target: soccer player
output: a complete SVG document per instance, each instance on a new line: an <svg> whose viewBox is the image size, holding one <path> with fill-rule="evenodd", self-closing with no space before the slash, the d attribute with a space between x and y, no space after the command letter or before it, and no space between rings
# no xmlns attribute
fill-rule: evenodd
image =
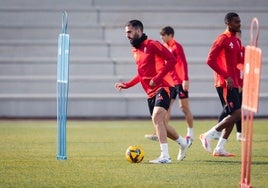
<svg viewBox="0 0 268 188"><path fill-rule="evenodd" d="M179 144L179 149L178 160L182 160L186 156L186 151L191 144L190 140L178 135L175 129L165 123L165 119L170 103L170 92L169 88L174 84L165 79L167 74L173 69L176 63L176 59L174 57L160 42L149 39L147 37L143 31L143 25L141 21L137 20L131 20L126 24L125 29L126 36L133 47L132 52L134 58L137 66L137 75L133 77L130 81L122 83L116 83L114 87L118 90L130 88L140 82L148 97L148 104L153 124L155 128L159 141L161 152L160 156L156 160L151 160L148 162L156 164L171 163L171 159L169 153L167 139L167 135ZM156 61L166 62L161 64Z"/></svg>
<svg viewBox="0 0 268 188"><path fill-rule="evenodd" d="M241 46L241 61L237 66L237 73L239 86L238 88L239 94L239 98L241 105L242 103L242 97L243 79L243 74L244 58L245 48L242 44ZM236 139L237 141L241 141L242 139L242 130L241 123L242 125L241 119L235 123L236 127L236 131L237 131L236 135ZM227 116L228 116L228 113L226 111L222 111L218 119L218 123L219 122ZM238 31L236 34L236 35L241 41L241 31ZM214 139L219 139L221 135L221 131L219 135L215 135ZM225 106L225 102L221 100L223 108Z"/></svg>
<svg viewBox="0 0 268 188"><path fill-rule="evenodd" d="M178 98L179 106L184 114L187 124L187 132L186 136L191 139L192 142L194 140L193 125L193 116L190 110L189 104L188 91L189 87L188 68L186 59L184 51L182 45L177 42L174 38L175 33L173 28L169 26L165 26L167 27L162 28L160 34L161 37L164 43L164 44L167 48L175 57L177 62L174 69L170 71L175 87L171 87L171 98L170 107L168 111L167 118L167 122L169 121L171 112L171 107L173 104L178 94ZM146 134L145 137L146 138L153 140L157 140L157 138L156 134Z"/></svg>
<svg viewBox="0 0 268 188"><path fill-rule="evenodd" d="M223 33L219 35L213 43L208 55L207 64L214 70L215 86L221 102L224 104L223 112L229 114L212 128L206 132L200 135L200 139L202 143L203 148L208 152L212 152L210 144L212 138L220 132L223 131L213 152L213 156L224 156L226 157L235 156L235 155L224 150L224 146L233 128L234 124L241 119L241 104L239 98L239 93L238 89L239 85L239 82L237 74L237 66L241 61L241 43L240 38L236 37L236 33L240 31L241 21L238 13L230 12L226 14L224 21L226 25L226 29Z"/></svg>

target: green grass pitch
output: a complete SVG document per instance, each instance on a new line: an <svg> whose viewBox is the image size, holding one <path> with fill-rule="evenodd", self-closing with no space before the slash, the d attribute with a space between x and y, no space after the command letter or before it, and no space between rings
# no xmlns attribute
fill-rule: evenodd
<svg viewBox="0 0 268 188"><path fill-rule="evenodd" d="M169 139L169 148L172 159L172 164L162 165L149 164L147 161L158 157L160 150L159 143L144 139L144 134L153 133L153 127L151 121L149 120L105 121L67 121L67 161L56 161L57 143L56 141L57 129L56 121L40 121L35 120L13 121L4 120L0 121L0 188L13 187L17 188L28 187L96 187L104 188L109 187L116 187L120 188L131 187L152 187L156 188L160 187L207 188L223 188L238 187L240 179L241 159L241 143L235 140L235 127L225 149L238 155L233 158L217 158L213 157L204 151L199 140L199 135L216 123L216 120L195 120L194 124L195 128L195 139L184 160L180 162L176 161L178 150L178 145ZM262 188L267 187L268 183L267 177L268 173L268 119L256 119L254 125L252 167L251 177L253 187ZM141 145L145 152L145 158L140 164L131 164L126 160L124 155L126 148L131 145ZM169 123L174 126L180 134L185 135L186 131L185 121L181 120L173 120ZM216 141L212 141L212 145L216 146Z"/></svg>

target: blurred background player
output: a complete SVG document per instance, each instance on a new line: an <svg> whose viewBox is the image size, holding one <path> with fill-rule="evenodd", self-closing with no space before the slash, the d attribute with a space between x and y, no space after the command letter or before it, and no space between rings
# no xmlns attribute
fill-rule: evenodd
<svg viewBox="0 0 268 188"><path fill-rule="evenodd" d="M153 124L155 128L159 141L161 152L159 157L153 160L150 160L149 163L160 164L167 163L171 163L171 159L169 153L167 140L167 136L171 137L175 141L179 144L179 152L177 160L183 160L186 154L186 150L190 147L191 143L190 139L179 136L175 129L167 124L166 123L166 118L170 103L170 87L174 85L164 78L174 67L176 63L176 59L160 42L149 39L147 37L143 32L143 25L141 21L137 20L131 20L126 24L125 29L126 36L133 47L132 52L134 58L137 66L137 75L133 77L130 81L122 83L116 83L114 87L118 90L130 88L140 82L148 97L147 101L148 101L149 110L151 115Z"/></svg>
<svg viewBox="0 0 268 188"><path fill-rule="evenodd" d="M239 98L241 105L242 103L242 99L243 81L243 77L244 59L245 48L242 44L241 46L241 61L237 66L237 73L239 84L238 90L239 92ZM241 119L235 123L236 127L236 131L237 131L236 135L236 139L237 141L241 141L242 139L242 129L241 127L242 123ZM225 112L227 111L222 111L218 119L218 123L219 122L223 119L229 114ZM220 138L221 134L221 132L220 131L218 135L214 135L213 139L219 140L218 139ZM236 35L241 41L241 30L236 33ZM223 108L225 104L225 102L224 101L221 101Z"/></svg>
<svg viewBox="0 0 268 188"><path fill-rule="evenodd" d="M241 43L240 39L235 34L240 31L241 23L238 13L230 12L226 14L224 21L226 25L226 29L223 33L219 35L213 43L208 55L207 64L214 70L215 86L221 102L224 104L223 113L229 114L208 131L200 135L200 139L203 147L207 152L212 152L210 144L212 138L220 132L223 131L219 139L216 147L213 152L213 156L219 156L230 157L235 155L224 150L224 146L232 130L235 123L241 119L241 104L239 98L239 86L238 73L237 65L242 62L241 53Z"/></svg>
<svg viewBox="0 0 268 188"><path fill-rule="evenodd" d="M175 40L174 37L175 33L173 28L169 26L165 26L167 27L162 28L160 32L160 35L162 40L169 51L175 56L176 60L176 62L175 69L171 70L170 74L171 74L175 87L171 87L171 98L170 107L167 114L166 121L169 122L170 118L171 111L171 107L173 104L177 96L178 96L178 100L179 106L184 114L185 116L186 121L187 125L187 130L186 137L190 138L192 142L194 139L193 120L193 116L190 109L189 104L188 92L189 88L188 67L184 51L182 45ZM155 133L153 134L146 134L145 137L146 138L157 141L158 139L156 134Z"/></svg>

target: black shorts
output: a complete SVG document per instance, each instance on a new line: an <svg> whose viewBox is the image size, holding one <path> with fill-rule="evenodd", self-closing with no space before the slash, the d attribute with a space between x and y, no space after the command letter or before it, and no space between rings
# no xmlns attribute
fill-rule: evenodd
<svg viewBox="0 0 268 188"><path fill-rule="evenodd" d="M223 87L216 87L217 92L220 99L222 105L227 114L231 114L236 110L241 108L241 102L239 96L239 92L238 88L234 88L231 90L227 90L227 98L226 96L227 104L226 102L223 95Z"/></svg>
<svg viewBox="0 0 268 188"><path fill-rule="evenodd" d="M171 99L176 99L176 98L178 94L179 99L189 98L188 97L188 91L183 90L182 84L178 84L180 85L176 85L175 87L170 87L171 97Z"/></svg>
<svg viewBox="0 0 268 188"><path fill-rule="evenodd" d="M156 97L148 98L147 100L150 113L152 115L154 107L157 106L162 107L167 110L169 109L170 101L170 97L167 91L163 88L159 90L155 96Z"/></svg>

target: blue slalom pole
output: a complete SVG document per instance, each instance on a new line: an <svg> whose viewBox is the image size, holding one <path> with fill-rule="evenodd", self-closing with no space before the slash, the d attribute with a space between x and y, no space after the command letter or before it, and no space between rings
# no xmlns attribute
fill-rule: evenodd
<svg viewBox="0 0 268 188"><path fill-rule="evenodd" d="M66 148L66 127L67 115L68 103L69 81L69 68L70 46L70 38L68 33L67 35L68 20L68 16L66 11L64 11L62 17L62 31L58 38L58 45L57 68L57 160L65 160L67 159Z"/></svg>

